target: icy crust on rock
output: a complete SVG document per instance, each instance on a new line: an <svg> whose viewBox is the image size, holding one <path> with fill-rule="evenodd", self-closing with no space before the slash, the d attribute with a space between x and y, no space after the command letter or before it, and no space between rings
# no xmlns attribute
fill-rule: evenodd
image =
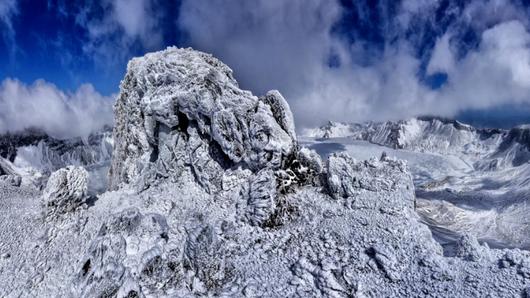
<svg viewBox="0 0 530 298"><path fill-rule="evenodd" d="M88 182L88 172L82 167L68 166L70 167L63 168L51 174L42 195L45 212L48 216L60 215L61 214L72 211L84 204L87 198Z"/></svg>
<svg viewBox="0 0 530 298"><path fill-rule="evenodd" d="M129 63L127 73L121 85L121 91L115 106L116 125L114 129L115 145L110 175L110 185L113 190L124 184L141 181L142 187L147 187L155 180L161 177L178 178L179 172L171 172L184 166L191 166L201 184L210 191L219 190L221 177L212 174L239 164L256 172L263 168L280 168L284 159L293 152L296 142L293 117L287 104L279 92L271 91L261 98L257 98L247 91L241 90L234 78L231 69L210 55L188 49L169 48L164 51L148 54L144 57L134 59Z"/></svg>
<svg viewBox="0 0 530 298"><path fill-rule="evenodd" d="M263 228L252 222L250 215L275 213L282 207L268 208L270 173L263 169L256 176L241 172L231 173L238 186L212 196L197 184L190 169L186 168L176 184L168 180L139 194L124 190L102 194L93 207L78 210L70 216L44 223L45 235L26 240L25 251L10 250L9 245L2 247L2 252L10 253L9 264L21 262L22 257L30 259L21 269L13 269L18 279L9 278L2 273L0 292L3 296L16 294L86 297L308 297L398 297L427 296L478 297L492 295L496 297L519 297L530 285L530 253L518 250L497 250L481 245L472 237L462 238L456 257L444 257L440 245L433 240L428 228L420 223L414 211L414 190L403 162L390 159L355 161L346 155L335 155L324 167L343 181L362 181L375 187L369 189L358 183L350 187L351 195L329 196L325 187L304 186L281 197L287 207L281 224ZM249 209L249 196L243 196L248 186L258 194L252 200L265 202ZM38 274L30 269L35 263L41 268Z"/></svg>
<svg viewBox="0 0 530 298"><path fill-rule="evenodd" d="M383 190L389 191L394 190L399 187L404 187L408 190L413 189L412 178L406 170L405 161L388 159L384 154L379 163L373 160L357 161L345 153L339 153L330 155L327 162L327 167L328 189L331 195L336 198L343 198L354 197L360 190L364 190L376 192ZM367 169L368 175L360 176L355 173L358 172L363 168ZM396 171L404 175L391 175Z"/></svg>

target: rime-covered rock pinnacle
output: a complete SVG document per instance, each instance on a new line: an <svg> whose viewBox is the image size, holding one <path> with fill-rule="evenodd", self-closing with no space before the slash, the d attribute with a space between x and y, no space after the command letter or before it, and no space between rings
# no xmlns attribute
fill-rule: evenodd
<svg viewBox="0 0 530 298"><path fill-rule="evenodd" d="M144 57L131 60L127 73L121 85L121 91L115 106L116 125L114 129L115 146L109 184L114 190L127 183L140 183L142 187L147 187L159 178L178 177L183 166L188 166L192 168L199 183L209 191L220 190L221 172L237 163L255 172L265 168L278 169L296 147L296 138L292 114L284 98L275 90L259 98L239 88L230 68L210 55L188 49L169 48L165 51L148 54Z"/></svg>

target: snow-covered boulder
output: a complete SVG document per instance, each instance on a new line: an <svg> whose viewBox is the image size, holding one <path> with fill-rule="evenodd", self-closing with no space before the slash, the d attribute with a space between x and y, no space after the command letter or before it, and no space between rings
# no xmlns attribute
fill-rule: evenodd
<svg viewBox="0 0 530 298"><path fill-rule="evenodd" d="M238 165L248 168L255 172L264 168L279 169L286 157L293 153L296 146L296 138L292 114L285 100L277 91L272 91L260 98L240 89L229 67L210 55L190 49L167 48L169 49L130 60L127 73L121 85L120 94L115 105L114 152L110 175L110 189L118 189L121 185L140 182L140 188L146 188L159 178L177 178L185 166L191 167L199 183L210 192L221 189L222 170Z"/></svg>
<svg viewBox="0 0 530 298"><path fill-rule="evenodd" d="M468 234L463 234L459 240L456 247L456 256L468 261L478 261L481 259L489 259L488 253L488 249L480 244L475 236Z"/></svg>
<svg viewBox="0 0 530 298"><path fill-rule="evenodd" d="M376 192L387 191L395 191L401 188L409 190L414 188L410 174L407 172L405 163L400 160L395 160L389 159L383 156L379 161L375 159L363 161L357 161L346 153L333 154L328 158L327 165L328 188L331 195L336 198L343 198L354 197L361 192L366 191Z"/></svg>
<svg viewBox="0 0 530 298"><path fill-rule="evenodd" d="M141 297L142 293L148 293L161 287L156 282L164 278L166 286L175 286L171 283L178 281L181 270L181 253L174 243L167 243L168 224L164 215L153 213L143 214L136 208L129 208L120 212L112 214L101 226L96 237L91 243L86 254L82 259L80 269L73 280L74 292L76 297L99 297L118 293L118 297L129 297L135 293L135 297ZM143 292L140 290L139 283L141 283Z"/></svg>
<svg viewBox="0 0 530 298"><path fill-rule="evenodd" d="M22 178L20 176L16 175L4 175L0 176L0 182L2 182L12 186L20 186L22 182Z"/></svg>
<svg viewBox="0 0 530 298"><path fill-rule="evenodd" d="M87 198L88 182L88 172L82 167L69 166L52 173L43 192L42 198L47 215L52 215L65 213L74 210L85 203Z"/></svg>

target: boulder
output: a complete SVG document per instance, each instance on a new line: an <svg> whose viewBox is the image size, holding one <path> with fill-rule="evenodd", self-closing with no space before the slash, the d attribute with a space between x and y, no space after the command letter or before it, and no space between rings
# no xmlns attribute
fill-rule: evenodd
<svg viewBox="0 0 530 298"><path fill-rule="evenodd" d="M43 192L42 198L47 215L56 215L66 213L72 211L85 204L87 198L88 182L88 172L82 167L69 166L52 173Z"/></svg>

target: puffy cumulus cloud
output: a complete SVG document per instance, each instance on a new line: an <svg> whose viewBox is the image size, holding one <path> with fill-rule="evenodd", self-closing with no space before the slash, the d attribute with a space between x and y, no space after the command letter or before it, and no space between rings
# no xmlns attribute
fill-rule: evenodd
<svg viewBox="0 0 530 298"><path fill-rule="evenodd" d="M430 63L431 69L439 69L448 73L449 83L436 92L440 108L450 115L464 109L474 109L489 108L509 104L530 104L530 34L521 22L515 20L498 24L482 33L481 42L476 50L470 52L456 63L451 63L454 59L454 52L447 43L447 36L439 40L436 46L435 53L444 53L439 55L434 55Z"/></svg>
<svg viewBox="0 0 530 298"><path fill-rule="evenodd" d="M0 85L0 133L18 131L28 128L36 128L44 130L48 134L57 138L85 137L104 126L113 124L113 115L112 111L113 97L106 97L101 95L89 84L82 85L74 92L63 92L54 85L42 80L37 81L29 86L17 80L11 79L5 79Z"/></svg>
<svg viewBox="0 0 530 298"><path fill-rule="evenodd" d="M15 45L15 31L13 27L13 19L18 13L18 4L17 0L2 0L0 3L0 30L6 46L10 47L11 56L13 55L16 48Z"/></svg>
<svg viewBox="0 0 530 298"><path fill-rule="evenodd" d="M351 79L355 75L346 69L346 60L349 60L348 49L338 40L330 35L331 27L341 18L341 6L335 1L307 0L281 1L270 0L248 1L186 1L182 3L178 20L179 26L189 34L191 46L212 53L233 68L236 76L243 87L262 94L271 89L278 89L289 98L291 106L297 112L298 119L307 120L317 116L319 121L333 116L333 110L344 109L344 105L349 103L352 85L357 83ZM340 66L333 68L328 67L330 57L340 62Z"/></svg>
<svg viewBox="0 0 530 298"><path fill-rule="evenodd" d="M279 1L274 0L244 1L199 1L185 0L182 4L178 21L181 28L188 32L191 38L190 42L195 48L212 53L235 69L239 80L246 86L258 92L263 92L278 86L295 90L314 80L314 76L323 71L322 67L334 45L341 45L329 35L330 29L340 16L340 6L334 1L307 0ZM341 47L334 50L343 50ZM294 70L293 65L299 68Z"/></svg>
<svg viewBox="0 0 530 298"><path fill-rule="evenodd" d="M387 48L380 59L369 66L358 65L351 54L363 52L364 45L358 43L348 44L330 32L342 16L342 9L338 2L317 0L274 1L266 0L249 2L243 1L234 1L229 5L223 1L211 1L207 3L192 0L183 2L178 24L189 33L192 45L199 49L212 52L233 68L237 77L244 87L263 94L267 89L279 89L289 101L300 125L314 125L330 119L348 121L378 120L401 117L405 114L425 108L427 101L418 103L418 98L426 96L430 91L419 83L416 75L420 62L414 58L408 45L404 43Z"/></svg>
<svg viewBox="0 0 530 298"><path fill-rule="evenodd" d="M123 60L128 58L136 47L149 51L161 46L163 42L160 25L157 19L161 12L156 0L101 0L88 3L76 16L76 23L85 29L89 38L83 46L83 51L94 59L101 66L120 64Z"/></svg>
<svg viewBox="0 0 530 298"><path fill-rule="evenodd" d="M338 1L308 0L208 1L183 0L177 25L189 34L190 44L200 50L211 52L233 68L243 87L262 93L269 89L279 89L286 97L294 111L299 125L315 125L327 120L354 121L399 119L424 114L432 114L452 117L462 110L486 108L513 103L530 103L529 75L530 65L528 61L529 50L526 14L511 2L499 0L461 2L455 1L443 6L441 1L402 1L394 15L387 9L377 16L392 18L380 20L383 42L382 50L375 54L360 34L352 41L334 33L335 26L344 16L344 9ZM447 81L439 88L432 89L421 74L433 75L440 72L447 74ZM474 43L466 44L463 40L476 35ZM431 48L424 45L434 38ZM365 55L372 59L357 59ZM444 23L443 27L438 26L437 22Z"/></svg>

